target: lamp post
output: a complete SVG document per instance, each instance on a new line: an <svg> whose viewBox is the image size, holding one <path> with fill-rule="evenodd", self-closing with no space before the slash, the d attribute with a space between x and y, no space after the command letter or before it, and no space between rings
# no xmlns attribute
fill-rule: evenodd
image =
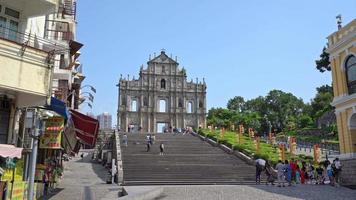
<svg viewBox="0 0 356 200"><path fill-rule="evenodd" d="M30 132L30 137L32 137L32 149L30 163L29 185L28 188L28 198L29 200L33 200L34 192L34 183L36 167L38 144L39 137L41 136L44 131L45 126L45 122L43 120L39 115L37 110L34 110L29 114L32 115L34 120L32 121L34 122L31 133Z"/></svg>

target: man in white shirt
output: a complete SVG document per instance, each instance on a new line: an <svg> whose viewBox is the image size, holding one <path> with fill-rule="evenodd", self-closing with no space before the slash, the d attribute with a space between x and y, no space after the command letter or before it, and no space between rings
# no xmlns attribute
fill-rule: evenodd
<svg viewBox="0 0 356 200"><path fill-rule="evenodd" d="M264 169L265 169L266 161L264 159L258 158L260 159L257 159L255 163L256 167L256 184L260 184L261 180L261 174Z"/></svg>

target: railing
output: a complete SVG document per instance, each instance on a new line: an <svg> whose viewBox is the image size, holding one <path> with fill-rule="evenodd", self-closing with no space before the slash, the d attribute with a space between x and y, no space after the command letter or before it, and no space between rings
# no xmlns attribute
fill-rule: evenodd
<svg viewBox="0 0 356 200"><path fill-rule="evenodd" d="M37 36L30 33L26 33L20 32L6 27L2 27L0 24L0 39L2 39L17 43L17 44L22 45L22 48L20 53L23 55L23 54L26 49L26 47L29 47L41 50L47 52L66 52L68 51L68 47L62 45L57 43Z"/></svg>
<svg viewBox="0 0 356 200"><path fill-rule="evenodd" d="M71 0L65 0L63 5L62 3L61 5L60 5L58 10L58 14L61 14L63 19L65 19L65 15L68 15L73 16L74 20L76 19L76 2Z"/></svg>
<svg viewBox="0 0 356 200"><path fill-rule="evenodd" d="M74 39L74 34L71 32L69 23L56 20L46 20L47 27L45 34L47 39L56 40L69 41Z"/></svg>

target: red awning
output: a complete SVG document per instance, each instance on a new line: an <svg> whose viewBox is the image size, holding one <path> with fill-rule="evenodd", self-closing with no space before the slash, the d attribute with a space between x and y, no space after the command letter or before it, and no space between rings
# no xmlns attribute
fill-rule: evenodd
<svg viewBox="0 0 356 200"><path fill-rule="evenodd" d="M10 158L16 158L20 159L22 155L22 152L23 148L19 148L14 146L15 145L0 144L0 156L5 158L9 157Z"/></svg>
<svg viewBox="0 0 356 200"><path fill-rule="evenodd" d="M74 110L70 110L71 116L75 129L76 134L79 139L84 143L93 146L95 145L99 130L99 124L98 120L95 119L81 113Z"/></svg>

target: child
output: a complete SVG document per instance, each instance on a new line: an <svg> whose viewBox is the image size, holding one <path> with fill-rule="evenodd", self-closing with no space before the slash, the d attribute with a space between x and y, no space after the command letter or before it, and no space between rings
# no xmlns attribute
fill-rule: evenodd
<svg viewBox="0 0 356 200"><path fill-rule="evenodd" d="M298 164L297 166L296 164L296 178L295 176L296 180L296 184L300 184L301 182L301 171Z"/></svg>

